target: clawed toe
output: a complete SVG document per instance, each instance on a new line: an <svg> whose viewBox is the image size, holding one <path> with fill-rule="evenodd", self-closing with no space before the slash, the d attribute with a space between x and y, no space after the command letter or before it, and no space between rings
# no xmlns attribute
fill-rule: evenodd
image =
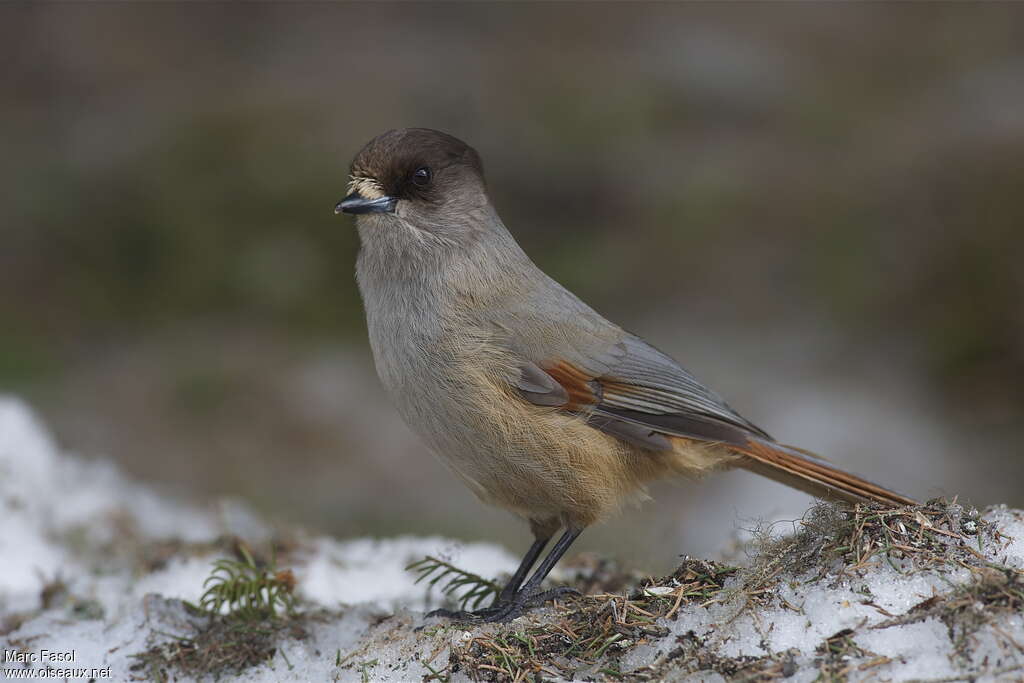
<svg viewBox="0 0 1024 683"><path fill-rule="evenodd" d="M487 621L498 622L510 621L520 616L530 608L539 606L549 601L566 596L578 596L581 592L569 587L560 587L549 590L527 594L521 593L512 601L493 615L489 617Z"/></svg>
<svg viewBox="0 0 1024 683"><path fill-rule="evenodd" d="M437 609L427 613L424 617L428 618L437 617L449 619L454 621L469 622L485 622L493 620L490 617L504 607L504 605L497 605L473 611L466 611L460 610L456 611L445 609Z"/></svg>
<svg viewBox="0 0 1024 683"><path fill-rule="evenodd" d="M511 600L502 601L490 607L470 612L439 609L427 613L426 618L439 617L462 622L497 623L510 621L520 616L530 608L539 606L548 601L567 596L579 596L580 592L573 588L565 586L529 594L520 593L513 596Z"/></svg>
<svg viewBox="0 0 1024 683"><path fill-rule="evenodd" d="M536 593L525 597L525 606L537 606L549 601L564 597L578 597L582 594L577 589L567 586L561 586L549 590Z"/></svg>
<svg viewBox="0 0 1024 683"><path fill-rule="evenodd" d="M456 620L468 618L472 613L463 611L456 611L440 608L426 613L425 618L432 618L437 617Z"/></svg>

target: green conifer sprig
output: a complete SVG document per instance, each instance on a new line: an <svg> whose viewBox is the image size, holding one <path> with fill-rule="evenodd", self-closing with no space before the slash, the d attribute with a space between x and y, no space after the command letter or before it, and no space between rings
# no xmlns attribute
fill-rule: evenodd
<svg viewBox="0 0 1024 683"><path fill-rule="evenodd" d="M294 590L295 580L290 570L277 571L273 562L267 567L258 566L251 553L241 544L238 549L243 556L242 560L221 559L216 561L210 576L204 582L205 591L200 599L198 608L211 614L220 614L225 607L229 616L245 620L252 620L277 617L279 610L289 613L293 612L295 604Z"/></svg>
<svg viewBox="0 0 1024 683"><path fill-rule="evenodd" d="M497 596L501 590L498 584L471 572L458 568L448 562L432 556L428 556L407 566L407 570L418 574L415 584L426 580L428 586L433 587L440 585L441 592L454 600L464 610L469 608L476 609L490 596Z"/></svg>

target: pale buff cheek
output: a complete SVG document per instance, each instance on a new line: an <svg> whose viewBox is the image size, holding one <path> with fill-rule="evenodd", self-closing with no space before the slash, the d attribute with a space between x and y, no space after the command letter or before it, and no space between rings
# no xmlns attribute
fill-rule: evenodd
<svg viewBox="0 0 1024 683"><path fill-rule="evenodd" d="M376 179L366 176L353 175L350 178L348 189L349 194L356 193L366 199L378 199L386 195L382 186Z"/></svg>

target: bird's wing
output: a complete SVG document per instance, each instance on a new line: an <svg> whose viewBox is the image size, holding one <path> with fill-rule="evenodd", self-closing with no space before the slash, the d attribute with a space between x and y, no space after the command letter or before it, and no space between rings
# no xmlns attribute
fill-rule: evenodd
<svg viewBox="0 0 1024 683"><path fill-rule="evenodd" d="M643 447L658 450L671 450L670 435L738 445L745 444L751 436L770 439L766 433L735 412L724 400L693 377L674 360L636 336L610 322L540 271L531 296L513 296L489 309L485 323L503 345L510 349L520 361L520 376L513 381L526 400L542 406L553 406L586 416L591 426Z"/></svg>
<svg viewBox="0 0 1024 683"><path fill-rule="evenodd" d="M583 416L591 426L639 447L656 451L674 451L672 436L722 444L743 457L734 464L814 495L855 502L870 501L899 505L915 504L914 500L837 468L809 451L776 443L769 435L734 411L723 399L702 384L666 354L611 323L541 273L541 282L548 285L543 296L532 301L520 299L492 312L488 319L490 330L519 358L519 372L512 382L523 397L534 404L552 407Z"/></svg>
<svg viewBox="0 0 1024 683"><path fill-rule="evenodd" d="M771 439L765 432L738 414L719 396L703 385L671 358L634 335L623 332L616 342L595 344L596 338L582 330L575 343L563 347L562 354L536 362L524 361L517 387L526 399L538 405L557 406L569 411L585 414L592 426L642 447L667 451L671 446L665 434L738 445L746 444L751 435ZM588 353L588 347L597 351Z"/></svg>

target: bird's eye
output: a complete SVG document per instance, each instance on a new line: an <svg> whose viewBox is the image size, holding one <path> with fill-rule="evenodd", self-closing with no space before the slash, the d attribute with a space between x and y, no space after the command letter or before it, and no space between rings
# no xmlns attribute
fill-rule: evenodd
<svg viewBox="0 0 1024 683"><path fill-rule="evenodd" d="M412 176L412 181L416 186L423 187L427 186L430 182L432 176L430 168L425 166L417 169Z"/></svg>

